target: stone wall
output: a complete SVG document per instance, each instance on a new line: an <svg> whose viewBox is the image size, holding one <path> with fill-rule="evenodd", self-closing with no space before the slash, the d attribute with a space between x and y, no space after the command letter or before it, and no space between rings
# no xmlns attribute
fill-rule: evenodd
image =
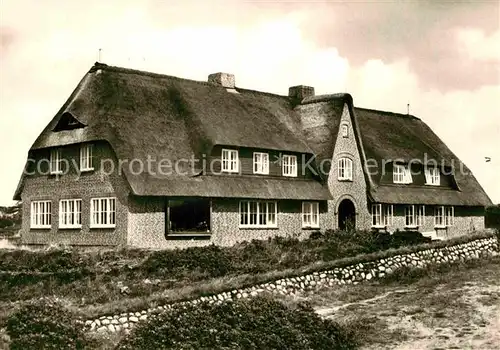
<svg viewBox="0 0 500 350"><path fill-rule="evenodd" d="M464 243L449 246L439 247L422 246L420 250L410 253L403 254L397 251L383 257L351 264L338 264L333 267L299 276L283 278L250 287L228 291L213 295L175 303L158 306L144 310L113 315L108 315L85 321L84 325L86 330L94 332L114 332L129 329L138 323L170 309L175 305L197 304L202 302L217 303L256 296L263 292L285 295L298 295L309 292L313 292L321 288L331 288L337 285L356 284L373 279L382 278L401 268L406 267L422 268L429 265L448 263L477 259L487 256L493 256L499 254L499 240L495 237L481 238Z"/></svg>

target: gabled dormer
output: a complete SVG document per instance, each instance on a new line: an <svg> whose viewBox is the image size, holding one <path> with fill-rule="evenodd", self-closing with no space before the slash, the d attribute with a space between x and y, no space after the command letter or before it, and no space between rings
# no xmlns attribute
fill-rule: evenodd
<svg viewBox="0 0 500 350"><path fill-rule="evenodd" d="M55 132L66 130L71 130L85 127L86 125L79 121L75 116L68 112L64 112L55 127L53 129L54 133Z"/></svg>

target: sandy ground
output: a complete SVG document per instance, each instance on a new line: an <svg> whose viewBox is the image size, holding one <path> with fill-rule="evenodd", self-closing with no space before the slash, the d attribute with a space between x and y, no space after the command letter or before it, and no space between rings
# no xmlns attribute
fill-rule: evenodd
<svg viewBox="0 0 500 350"><path fill-rule="evenodd" d="M323 296L321 303L316 309L319 314L339 322L354 318L363 319L368 323L375 326L375 330L362 349L482 349L500 349L500 265L498 259L496 262L465 271L451 272L445 276L430 278L404 286L389 285L383 286L369 285L363 291L361 286L351 286L352 295L349 299L349 289ZM363 294L370 296L363 299Z"/></svg>

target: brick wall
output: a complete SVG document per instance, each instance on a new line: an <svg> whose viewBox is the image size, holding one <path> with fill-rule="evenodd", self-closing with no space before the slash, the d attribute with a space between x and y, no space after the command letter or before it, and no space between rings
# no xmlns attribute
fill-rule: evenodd
<svg viewBox="0 0 500 350"><path fill-rule="evenodd" d="M94 171L83 173L79 177L76 171L72 170L67 174L58 176L36 174L26 176L22 194L23 208L23 221L21 231L21 244L51 244L94 245L122 245L126 244L128 201L129 190L128 185L123 177L117 173L107 176L100 173L100 159L111 159L116 162L116 158L108 143L99 142L94 145L93 153L94 157L93 161ZM90 199L97 197L116 197L116 227L111 229L100 229L90 228ZM82 229L59 229L59 203L60 199L82 199ZM52 224L50 229L30 229L31 202L38 200L52 200ZM63 157L70 160L75 160L75 164L79 165L79 145L71 145L63 148ZM43 159L49 152L43 151L32 154L38 160Z"/></svg>

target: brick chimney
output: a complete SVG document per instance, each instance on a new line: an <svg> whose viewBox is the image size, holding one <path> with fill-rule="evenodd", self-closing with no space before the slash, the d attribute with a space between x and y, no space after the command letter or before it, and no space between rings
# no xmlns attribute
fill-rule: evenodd
<svg viewBox="0 0 500 350"><path fill-rule="evenodd" d="M298 102L302 101L303 99L307 97L314 96L315 92L314 87L307 86L303 85L297 85L299 86L294 86L289 88L289 92L288 96Z"/></svg>
<svg viewBox="0 0 500 350"><path fill-rule="evenodd" d="M218 72L219 73L214 73L209 75L208 78L208 82L214 84L221 86L227 89L234 89L235 87L235 77L233 74Z"/></svg>

